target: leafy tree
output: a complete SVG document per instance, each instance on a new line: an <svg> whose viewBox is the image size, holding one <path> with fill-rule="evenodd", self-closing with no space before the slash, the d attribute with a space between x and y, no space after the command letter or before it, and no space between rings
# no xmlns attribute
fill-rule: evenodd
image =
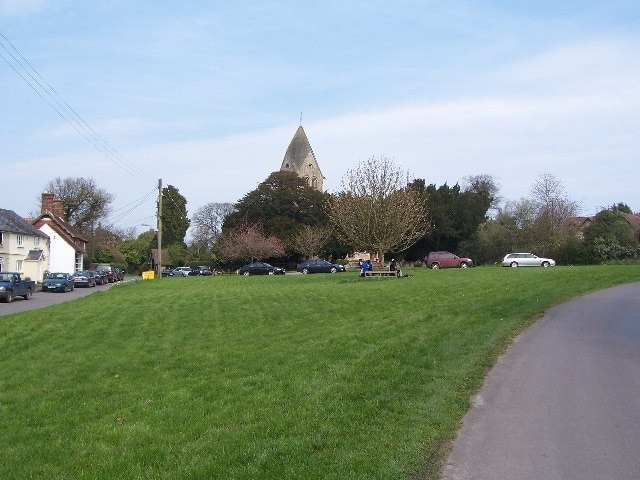
<svg viewBox="0 0 640 480"><path fill-rule="evenodd" d="M488 209L495 208L498 197L498 187L494 180L489 175L466 176L464 188L457 184L450 188L445 182L440 188L433 184L426 186L424 179L415 179L411 186L418 191L428 211L427 220L432 228L424 233L422 237L407 251L407 256L411 258L422 258L427 251L434 250L441 250L460 251L460 243L472 237L480 225L486 220Z"/></svg>
<svg viewBox="0 0 640 480"><path fill-rule="evenodd" d="M600 211L595 217L593 221L584 231L584 239L585 245L592 257L592 261L599 262L604 262L621 259L631 255L634 250L638 245L638 240L633 228L626 220L623 212L619 210L616 206Z"/></svg>
<svg viewBox="0 0 640 480"><path fill-rule="evenodd" d="M329 197L326 193L320 192L308 186L304 179L292 172L279 171L273 173L253 191L245 195L235 206L235 211L227 216L222 229L227 230L248 222L260 222L265 233L274 235L283 240L288 247L292 248L294 238L303 225L316 226L328 225L328 220L325 207Z"/></svg>
<svg viewBox="0 0 640 480"><path fill-rule="evenodd" d="M117 247L124 257L128 267L128 270L131 270L140 272L143 265L147 263L151 249L157 245L157 241L156 232L153 230L149 230L142 233L135 238L128 238L123 241Z"/></svg>
<svg viewBox="0 0 640 480"><path fill-rule="evenodd" d="M243 221L242 223L224 232L221 236L216 246L217 253L222 260L227 261L241 260L246 261L257 259L276 258L284 256L285 250L284 244L279 238L274 235L266 234L261 223L257 221Z"/></svg>
<svg viewBox="0 0 640 480"><path fill-rule="evenodd" d="M56 198L62 201L64 213L67 221L82 232L90 235L94 226L106 218L110 209L110 205L113 200L113 195L105 190L98 187L93 178L73 177L63 178L57 177L45 186L45 191L54 194Z"/></svg>
<svg viewBox="0 0 640 480"><path fill-rule="evenodd" d="M162 213L161 217L162 223L162 240L163 248L168 247L174 244L183 244L188 229L190 224L186 209L187 201L185 197L181 195L176 187L169 185L162 189Z"/></svg>
<svg viewBox="0 0 640 480"><path fill-rule="evenodd" d="M405 175L387 157L372 157L366 161L359 163L355 169L349 170L343 179L341 191L331 199L328 212L330 218L339 236L355 250L370 251L377 252L380 262L384 262L384 253L389 252L401 252L416 242L429 227L426 215L426 207L419 193L409 185Z"/></svg>

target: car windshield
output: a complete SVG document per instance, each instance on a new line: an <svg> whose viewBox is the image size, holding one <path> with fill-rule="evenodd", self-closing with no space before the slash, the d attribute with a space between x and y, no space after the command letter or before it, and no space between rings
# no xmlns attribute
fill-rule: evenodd
<svg viewBox="0 0 640 480"><path fill-rule="evenodd" d="M0 274L0 281L3 281L8 282L12 281L12 275L10 274Z"/></svg>
<svg viewBox="0 0 640 480"><path fill-rule="evenodd" d="M66 276L66 274L62 273L52 273L48 275L47 278L56 279L64 279Z"/></svg>

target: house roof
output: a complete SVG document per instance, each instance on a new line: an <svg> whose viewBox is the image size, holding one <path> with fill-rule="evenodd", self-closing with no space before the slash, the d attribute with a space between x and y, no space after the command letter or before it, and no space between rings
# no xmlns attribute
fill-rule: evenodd
<svg viewBox="0 0 640 480"><path fill-rule="evenodd" d="M167 250L163 248L162 251L162 265L172 265L169 254L168 250ZM157 263L158 255L158 250L157 248L155 249L151 249L150 262L153 261L153 263Z"/></svg>
<svg viewBox="0 0 640 480"><path fill-rule="evenodd" d="M85 246L88 240L78 230L61 217L46 210L40 217L32 221L34 226L39 228L46 224L62 237L67 243L75 248L77 252L82 252L85 250Z"/></svg>
<svg viewBox="0 0 640 480"><path fill-rule="evenodd" d="M30 261L38 261L44 258L44 254L43 250L37 249L33 249L29 251L27 256L25 260Z"/></svg>
<svg viewBox="0 0 640 480"><path fill-rule="evenodd" d="M637 233L640 229L640 215L634 214L623 214L626 220L634 229Z"/></svg>
<svg viewBox="0 0 640 480"><path fill-rule="evenodd" d="M4 209L0 209L0 232L8 232L36 236L42 238L48 238L48 236L26 220L13 211Z"/></svg>

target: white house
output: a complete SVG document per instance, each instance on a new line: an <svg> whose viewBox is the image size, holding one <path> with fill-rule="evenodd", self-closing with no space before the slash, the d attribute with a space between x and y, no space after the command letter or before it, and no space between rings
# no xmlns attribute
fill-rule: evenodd
<svg viewBox="0 0 640 480"><path fill-rule="evenodd" d="M53 194L42 193L42 214L32 222L34 226L49 237L49 271L72 273L83 269L83 264L87 246L87 239L76 229L66 221L63 209L63 202L55 198Z"/></svg>
<svg viewBox="0 0 640 480"><path fill-rule="evenodd" d="M49 240L48 236L11 210L0 209L0 271L19 271L23 277L36 281L41 281L44 274L48 267L49 247Z"/></svg>

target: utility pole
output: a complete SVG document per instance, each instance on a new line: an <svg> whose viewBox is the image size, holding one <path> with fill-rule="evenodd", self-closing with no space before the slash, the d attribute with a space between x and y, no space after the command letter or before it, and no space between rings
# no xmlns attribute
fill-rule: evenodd
<svg viewBox="0 0 640 480"><path fill-rule="evenodd" d="M157 221L157 246L158 250L157 261L157 272L158 278L162 278L162 218L162 179L158 179L158 198Z"/></svg>

